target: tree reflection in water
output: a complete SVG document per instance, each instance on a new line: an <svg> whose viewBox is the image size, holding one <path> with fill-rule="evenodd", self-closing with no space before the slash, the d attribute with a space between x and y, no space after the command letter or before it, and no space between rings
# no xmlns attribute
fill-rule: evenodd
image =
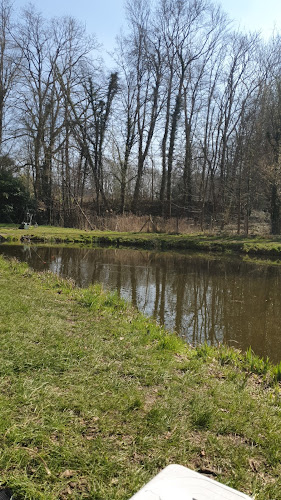
<svg viewBox="0 0 281 500"><path fill-rule="evenodd" d="M0 252L26 261L37 270L50 270L66 277L72 278L80 286L84 287L92 283L101 282L106 289L115 290L146 314L154 318L169 329L177 331L189 343L195 345L206 341L211 344L226 343L245 350L251 345L255 353L264 356L269 356L275 363L281 359L281 329L279 321L279 311L281 310L280 267L266 264L260 265L247 263L238 258L225 258L221 256L199 256L195 254L163 253L129 250L92 248L9 246L1 245Z"/></svg>

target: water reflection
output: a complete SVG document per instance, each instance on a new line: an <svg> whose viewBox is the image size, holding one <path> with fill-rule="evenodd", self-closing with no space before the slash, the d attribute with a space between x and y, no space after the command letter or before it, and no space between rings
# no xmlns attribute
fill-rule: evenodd
<svg viewBox="0 0 281 500"><path fill-rule="evenodd" d="M251 345L255 353L270 357L275 363L281 359L281 331L279 315L281 303L280 284L281 268L272 266L247 264L238 259L227 259L172 253L158 253L143 251L112 249L66 248L1 245L0 252L25 260L37 270L50 270L63 276L73 278L78 285L83 287L95 282L101 282L107 289L117 290L119 294L129 300L142 311L151 316L171 330L175 330L190 343L195 344L206 341L212 344L223 342L245 350Z"/></svg>

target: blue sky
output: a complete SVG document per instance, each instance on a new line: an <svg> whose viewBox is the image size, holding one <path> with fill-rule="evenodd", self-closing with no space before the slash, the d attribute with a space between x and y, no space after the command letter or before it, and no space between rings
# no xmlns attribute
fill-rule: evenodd
<svg viewBox="0 0 281 500"><path fill-rule="evenodd" d="M241 28L244 28L248 31L260 31L266 40L271 34L274 27L281 31L281 0L221 0L222 9L229 14L231 18L236 19Z"/></svg>
<svg viewBox="0 0 281 500"><path fill-rule="evenodd" d="M86 24L88 33L93 33L97 35L98 41L104 45L105 49L111 50L114 45L115 39L120 30L124 17L123 0L33 0L31 3L43 14L51 17L56 16L71 15ZM14 0L14 8L18 9L27 5L29 1L23 0Z"/></svg>
<svg viewBox="0 0 281 500"><path fill-rule="evenodd" d="M119 32L124 20L124 0L33 0L32 4L46 16L52 16L71 15L85 23L89 33L95 33L99 41L103 44L105 49L112 50L116 36ZM266 39L272 31L274 26L281 31L281 0L221 0L220 3L230 17L236 19L237 25L248 30L260 30ZM16 9L26 5L26 0L14 0L14 6Z"/></svg>

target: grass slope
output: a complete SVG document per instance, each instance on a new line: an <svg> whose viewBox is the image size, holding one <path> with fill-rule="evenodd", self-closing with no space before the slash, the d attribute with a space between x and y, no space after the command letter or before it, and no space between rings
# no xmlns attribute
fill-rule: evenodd
<svg viewBox="0 0 281 500"><path fill-rule="evenodd" d="M0 224L0 241L21 241L68 243L94 244L109 245L117 247L125 246L138 247L150 249L172 250L172 249L205 251L234 252L252 256L257 255L261 255L277 257L281 256L281 238L277 236L265 238L260 236L250 237L230 235L225 234L221 235L203 234L184 234L179 235L148 233L125 233L105 231L85 231L76 229L46 226L32 227L27 230L20 230L14 225L6 225Z"/></svg>
<svg viewBox="0 0 281 500"><path fill-rule="evenodd" d="M216 349L204 346L192 350L175 336L166 332L112 294L108 295L99 287L81 290L49 273L37 274L21 264L0 258L0 340L1 344L0 385L0 485L11 487L16 499L56 499L126 500L168 463L178 463L200 471L261 500L281 499L281 396L279 383L281 367L273 367L266 361L256 358L250 351L245 355L223 346Z"/></svg>

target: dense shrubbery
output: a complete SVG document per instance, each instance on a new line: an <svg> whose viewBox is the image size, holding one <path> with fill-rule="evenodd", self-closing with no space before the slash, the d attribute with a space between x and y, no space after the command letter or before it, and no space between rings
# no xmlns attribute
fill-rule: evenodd
<svg viewBox="0 0 281 500"><path fill-rule="evenodd" d="M9 222L18 223L22 221L25 215L26 210L30 207L31 203L30 196L22 181L18 178L14 177L10 172L4 169L0 169L0 222Z"/></svg>

